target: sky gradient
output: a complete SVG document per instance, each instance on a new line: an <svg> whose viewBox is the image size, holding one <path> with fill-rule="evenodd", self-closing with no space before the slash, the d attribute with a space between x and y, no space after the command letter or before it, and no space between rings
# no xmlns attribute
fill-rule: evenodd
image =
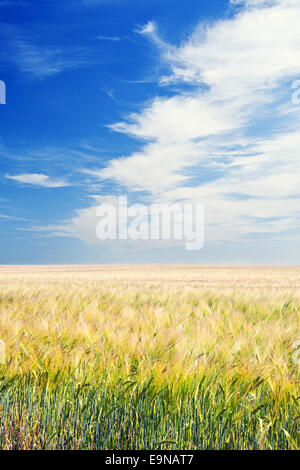
<svg viewBox="0 0 300 470"><path fill-rule="evenodd" d="M0 79L6 83L6 104L0 106L0 243L0 264L184 263L229 264L300 264L299 241L300 205L300 81L300 0L142 0L63 0L55 2L0 0ZM200 252L187 252L182 243L99 241L96 236L96 206L117 196L127 196L130 203L202 203L205 211L205 246Z"/></svg>

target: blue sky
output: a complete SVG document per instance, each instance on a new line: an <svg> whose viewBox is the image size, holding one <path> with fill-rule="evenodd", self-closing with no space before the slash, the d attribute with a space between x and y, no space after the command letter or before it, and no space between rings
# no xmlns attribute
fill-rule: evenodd
<svg viewBox="0 0 300 470"><path fill-rule="evenodd" d="M0 192L0 264L164 263L299 264L300 160L300 107L293 97L292 83L300 79L300 32L298 22L300 7L299 0L96 0L26 1L0 0L0 79L6 83L7 103L0 106ZM183 246L173 244L102 242L95 237L97 204L119 195L127 195L130 202L159 203L191 202L203 204L205 209L205 246L200 252L187 252Z"/></svg>

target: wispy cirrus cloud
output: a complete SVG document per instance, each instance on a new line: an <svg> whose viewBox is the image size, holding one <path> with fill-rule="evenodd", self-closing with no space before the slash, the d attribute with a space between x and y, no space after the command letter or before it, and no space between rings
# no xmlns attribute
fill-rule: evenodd
<svg viewBox="0 0 300 470"><path fill-rule="evenodd" d="M0 214L0 221L21 221L32 222L32 220L30 219L18 217L10 215L4 214Z"/></svg>
<svg viewBox="0 0 300 470"><path fill-rule="evenodd" d="M49 188L59 188L68 186L72 185L70 183L62 179L51 178L47 175L39 173L24 173L26 174L12 175L6 175L6 178L20 183Z"/></svg>
<svg viewBox="0 0 300 470"><path fill-rule="evenodd" d="M10 7L21 6L25 6L29 4L25 1L19 0L20 1L8 0L0 0L0 8Z"/></svg>
<svg viewBox="0 0 300 470"><path fill-rule="evenodd" d="M92 56L91 51L84 47L78 46L53 45L51 37L48 43L46 37L42 37L37 27L35 31L30 31L13 25L0 22L0 37L2 45L0 52L0 59L2 64L7 64L12 65L21 73L31 78L38 79L45 78L65 71L75 69L84 66L91 65L96 60Z"/></svg>
<svg viewBox="0 0 300 470"><path fill-rule="evenodd" d="M42 78L60 73L66 70L74 69L87 63L88 61L84 51L79 48L68 51L61 48L48 47L34 44L22 39L15 39L9 42L12 53L8 60L13 63L24 74L38 78Z"/></svg>
<svg viewBox="0 0 300 470"><path fill-rule="evenodd" d="M118 36L110 36L98 35L97 38L98 40L107 41L117 42L121 40L122 39Z"/></svg>
<svg viewBox="0 0 300 470"><path fill-rule="evenodd" d="M122 4L126 3L131 0L79 0L79 4L88 7L93 7L105 5L113 5L113 6Z"/></svg>

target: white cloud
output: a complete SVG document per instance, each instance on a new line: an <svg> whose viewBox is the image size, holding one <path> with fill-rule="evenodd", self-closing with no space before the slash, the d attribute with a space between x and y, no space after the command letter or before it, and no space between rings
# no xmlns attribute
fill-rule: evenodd
<svg viewBox="0 0 300 470"><path fill-rule="evenodd" d="M278 5L285 6L293 6L298 5L298 0L230 0L230 4L231 3L235 5L243 5L247 7L269 7Z"/></svg>
<svg viewBox="0 0 300 470"><path fill-rule="evenodd" d="M43 174L38 174L33 173L29 174L11 175L6 175L6 178L22 183L50 188L57 188L69 186L71 184L64 180L60 179L53 179L48 176Z"/></svg>
<svg viewBox="0 0 300 470"><path fill-rule="evenodd" d="M154 22L153 21L149 21L144 25L140 27L137 31L138 32L141 34L148 34L152 35L156 34L156 27Z"/></svg>
<svg viewBox="0 0 300 470"><path fill-rule="evenodd" d="M112 160L107 167L101 170L88 171L88 173L99 179L107 179L117 181L120 185L124 185L130 190L137 191L144 190L155 193L167 187L177 185L185 181L188 178L181 173L185 165L182 159L182 152L186 155L189 151L189 156L191 159L195 151L192 144L179 144L175 145L171 143L163 145L155 143L149 145L141 152L137 152L127 158Z"/></svg>
<svg viewBox="0 0 300 470"><path fill-rule="evenodd" d="M157 46L163 48L161 49L167 48L169 47L167 43L161 39L161 38L158 33L157 28L157 27L154 21L149 21L137 29L136 28L135 32L142 35L148 36L151 40L155 42Z"/></svg>
<svg viewBox="0 0 300 470"><path fill-rule="evenodd" d="M216 101L208 94L200 95L190 96L177 96L167 99L157 98L139 114L133 114L128 117L131 122L122 122L110 126L113 130L132 135L139 138L150 140L156 140L162 143L167 142L177 142L206 137L212 135L231 130L240 126L241 122L241 117L236 107L235 103L224 103L224 105Z"/></svg>
<svg viewBox="0 0 300 470"><path fill-rule="evenodd" d="M204 203L209 240L235 240L258 234L288 236L291 231L299 229L300 175L299 135L300 113L296 114L290 106L293 80L300 77L300 1L278 0L270 1L246 0L232 3L241 6L233 18L217 21L212 24L199 24L194 33L178 47L166 43L160 39L157 26L151 21L138 31L148 36L159 46L163 63L169 67L170 73L161 78L161 85L167 86L175 83L193 85L189 92L180 92L169 98L155 98L138 113L129 115L124 121L110 126L113 130L147 141L140 151L111 160L105 168L88 171L98 180L111 180L130 191L146 191L154 201L173 201L181 200ZM90 213L90 207L80 211L73 225L77 227L83 222L95 225L95 219L85 219Z"/></svg>
<svg viewBox="0 0 300 470"><path fill-rule="evenodd" d="M170 47L165 51L166 59L170 62L172 70L169 80L181 80L194 83L204 83L211 88L211 92L217 97L223 98L255 100L255 92L272 89L282 81L299 74L300 44L300 38L298 22L300 4L292 4L282 1L278 5L271 8L253 9L240 12L232 20L220 21L212 26L206 26L200 25L188 40L180 47Z"/></svg>

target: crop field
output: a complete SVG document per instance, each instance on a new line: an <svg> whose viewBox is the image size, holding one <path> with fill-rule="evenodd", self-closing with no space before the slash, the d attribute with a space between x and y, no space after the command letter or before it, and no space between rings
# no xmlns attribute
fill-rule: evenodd
<svg viewBox="0 0 300 470"><path fill-rule="evenodd" d="M106 266L2 267L0 271L0 327L1 353L0 376L0 449L299 449L300 403L298 355L295 346L300 338L300 268L294 267Z"/></svg>

